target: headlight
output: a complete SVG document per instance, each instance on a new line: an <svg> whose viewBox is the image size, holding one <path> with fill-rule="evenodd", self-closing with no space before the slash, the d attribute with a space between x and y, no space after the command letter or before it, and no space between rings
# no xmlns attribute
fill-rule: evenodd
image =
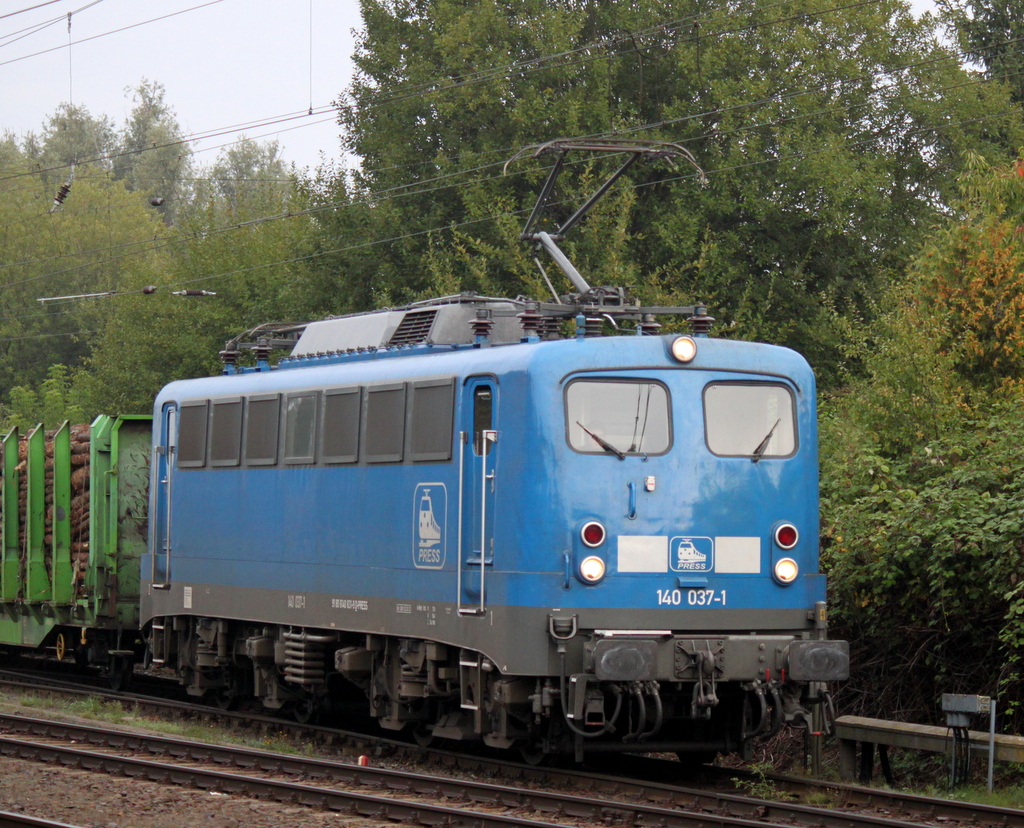
<svg viewBox="0 0 1024 828"><path fill-rule="evenodd" d="M580 563L579 568L580 576L585 583L593 584L598 582L603 579L606 570L605 563L600 557L593 555L587 557Z"/></svg>
<svg viewBox="0 0 1024 828"><path fill-rule="evenodd" d="M783 558L775 563L774 570L774 576L779 583L785 585L794 582L798 575L799 571L798 565L794 559L790 558Z"/></svg>
<svg viewBox="0 0 1024 828"><path fill-rule="evenodd" d="M693 360L697 352L697 345L694 339L688 336L677 337L672 343L671 348L672 356L678 361L682 363L687 363Z"/></svg>

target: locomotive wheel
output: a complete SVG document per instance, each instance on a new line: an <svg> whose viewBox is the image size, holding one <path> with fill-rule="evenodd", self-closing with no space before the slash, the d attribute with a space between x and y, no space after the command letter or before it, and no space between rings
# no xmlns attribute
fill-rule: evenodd
<svg viewBox="0 0 1024 828"><path fill-rule="evenodd" d="M309 698L298 701L291 708L291 714L294 719L301 724L307 724L313 721L319 715L320 709L319 702L313 698Z"/></svg>
<svg viewBox="0 0 1024 828"><path fill-rule="evenodd" d="M518 750L525 764L536 767L547 763L550 759L550 755L544 752L541 742L529 742L519 746Z"/></svg>
<svg viewBox="0 0 1024 828"><path fill-rule="evenodd" d="M241 670L232 670L226 676L227 681L225 685L219 688L209 691L206 697L207 702L223 710L230 711L237 710L251 695L251 683L246 672Z"/></svg>
<svg viewBox="0 0 1024 828"><path fill-rule="evenodd" d="M59 633L56 640L56 657L58 661L63 661L67 650L67 646L65 637L63 633Z"/></svg>
<svg viewBox="0 0 1024 828"><path fill-rule="evenodd" d="M130 686L134 677L134 659L129 656L112 656L110 666L109 684L114 691L126 691Z"/></svg>
<svg viewBox="0 0 1024 828"><path fill-rule="evenodd" d="M236 710L240 706L241 698L238 694L232 692L231 688L220 688L222 689L212 691L211 696L212 703L221 710L230 711Z"/></svg>
<svg viewBox="0 0 1024 828"><path fill-rule="evenodd" d="M428 747L434 743L435 739L433 735L432 730L421 724L415 727L412 732L413 738L417 745L424 748Z"/></svg>

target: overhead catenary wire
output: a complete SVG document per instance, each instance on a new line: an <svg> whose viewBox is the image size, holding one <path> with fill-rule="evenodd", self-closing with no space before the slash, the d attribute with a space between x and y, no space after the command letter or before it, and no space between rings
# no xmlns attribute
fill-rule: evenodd
<svg viewBox="0 0 1024 828"><path fill-rule="evenodd" d="M46 6L52 5L58 2L62 2L64 0L46 0L46 2L39 3L35 5L4 14L0 14L0 20L15 16L24 13L36 10Z"/></svg>
<svg viewBox="0 0 1024 828"><path fill-rule="evenodd" d="M521 210L425 229L384 239L372 240L303 256L280 260L237 270L213 274L173 283L169 287L182 286L266 268L289 264L395 242L432 233L447 231L485 222L493 222L502 215L524 215L529 211ZM794 153L769 159L763 159L707 171L709 176L760 166L771 163L781 163L803 159L845 148L870 145L876 142L875 136L838 146L829 146L813 152ZM333 209L335 205L327 205L306 210L259 218L203 232L204 237L216 232L224 232L286 218L292 218L326 209ZM7 283L7 286L14 286L111 263L122 259L152 251L144 250L81 265L59 271L42 274L20 281ZM982 122L1015 114L1008 110L984 118L966 119L946 125L953 126ZM636 189L683 180L693 176L683 175L633 185ZM169 240L151 249L157 249L183 243L183 238ZM0 320L22 319L41 315L35 312L27 315L1 316ZM138 291L119 292L117 296L129 295ZM185 241L195 238L196 234L186 234ZM419 191L411 194L420 195L431 191ZM922 127L916 132L923 132L926 128ZM557 201L550 206L560 206Z"/></svg>
<svg viewBox="0 0 1024 828"><path fill-rule="evenodd" d="M164 20L223 2L225 0L210 0L191 7L163 15L133 24L83 38L73 42L77 44L84 43ZM63 44L0 62L1 67L39 56L51 53L69 47Z"/></svg>
<svg viewBox="0 0 1024 828"><path fill-rule="evenodd" d="M324 256L335 255L385 244L390 244L447 230L454 230L485 223L491 223L503 216L526 216L530 209L525 209L496 214L467 220L438 227L427 228L381 239L370 240L333 249L245 267L178 281L165 285L163 289L180 288L209 281L312 260ZM835 147L828 147L811 153L794 153L774 159L754 161L705 171L708 177L764 164L799 160L832 151ZM688 179L695 179L698 173L689 173L632 186L636 189ZM965 119L954 124L975 123L1012 114L1008 111L983 118ZM140 290L118 292L106 298L115 299L145 292ZM28 315L11 317L0 317L0 320L24 319L43 314L36 313ZM868 145L874 142L874 137L855 142L850 145ZM75 307L57 313L73 314L81 311ZM552 202L551 207L561 206L560 202ZM616 192L623 188L615 188L610 192Z"/></svg>
<svg viewBox="0 0 1024 828"><path fill-rule="evenodd" d="M763 26L772 25L783 22L820 16L838 11L879 2L879 0L860 0L855 3L826 8L747 24L729 29L722 29L717 32L707 30L702 36L706 39L713 36L749 30ZM496 73L507 72L513 69L542 62L569 54L573 54L606 45L608 39L604 38L576 49L544 56L538 56L528 61L485 70L489 78ZM202 140L206 138L244 128L240 124L206 134L196 133L184 137L178 141L134 150L129 152L144 152L154 149L160 149L177 144L185 144ZM635 50L640 48L636 44L636 36L642 37L653 32L666 31L674 27L680 27L697 17L691 16L686 18L670 21L653 26L632 35ZM106 160L121 157L126 153L115 153L95 158L90 161ZM779 2L757 9L763 12L765 8L769 9L788 4L789 0L779 0ZM458 87L458 83L453 84L446 78L447 86L436 91L447 91ZM740 9L730 15L723 15L710 20L728 20L738 14ZM374 103L374 105L382 105L396 99L384 97ZM424 87L422 86L404 87L404 91L415 91ZM30 175L42 170L33 170L14 175ZM261 125L280 122L276 119L272 121L261 121ZM467 78L472 80L472 76L463 76L455 80L460 82ZM60 165L44 169L47 171L61 169ZM291 113L289 117L301 117L300 113ZM10 176L0 176L0 181L7 180ZM635 127L634 131L643 129L647 127ZM431 81L427 84L437 84L439 81ZM302 128L308 124L300 124L297 128ZM686 42L685 38L678 42ZM606 55L611 58L616 55ZM331 111L335 108L332 104ZM203 7L197 6L192 9Z"/></svg>
<svg viewBox="0 0 1024 828"><path fill-rule="evenodd" d="M609 133L600 133L603 135L626 134L632 131L638 131L663 128L680 123L690 118L695 118L700 116L695 114L681 119L676 119L658 122L654 124L647 124L629 127L624 130L619 130ZM740 166L757 166L763 163L773 163L785 160L784 158L774 158L764 161L757 161L750 164ZM771 124L762 123L761 124L747 125L739 128L733 132L744 130L762 128ZM202 279L232 275L236 273L248 272L248 268L244 270L234 271L224 274L217 274L207 277L202 277ZM324 251L323 255L340 252L366 246L367 245L359 245L355 247L340 248L335 251ZM288 213L269 217L260 220L272 221L280 219L289 218ZM467 171L460 170L458 171L446 174L448 178L467 175ZM958 123L964 124L965 123L977 122L978 119L966 119L960 122L952 122L946 126L954 126ZM385 244L396 240L394 239L384 239L369 242L369 244ZM65 334L51 334L55 336L72 335L87 335L94 332L76 332ZM440 228L434 228L434 230L425 230L413 235L421 235L425 232L433 232L448 229L448 226ZM813 117L814 113L805 113L793 117L808 118ZM722 173L724 169L709 171L713 174ZM412 190L413 185L411 184L401 185ZM788 118L783 121L777 121L772 123L780 123L791 120L793 118ZM753 106L755 103L748 103L737 106ZM488 219L482 219L477 221L471 222L468 224L474 224ZM283 263L270 263L265 266L272 266ZM332 209L329 205L320 209ZM225 229L225 231L235 228L234 226ZM870 143L870 139L860 143ZM452 225L460 228L464 225ZM809 157L807 155L793 157ZM181 284L189 284L193 282L185 282ZM819 110L820 113L829 110ZM697 140L695 137L688 140ZM416 182L421 185L424 182ZM24 337L27 338L38 338L36 337ZM856 144L851 144L850 146L856 146ZM808 94L803 92L798 94ZM398 237L399 240L404 237ZM380 197L379 194L375 197Z"/></svg>
<svg viewBox="0 0 1024 828"><path fill-rule="evenodd" d="M174 283L172 287L188 285L258 269L302 261L321 256L338 254L379 244L388 244L419 236L451 229L459 229L463 227L486 222L493 222L504 215L523 216L529 213L530 209L521 209L438 227L425 229L385 239L360 243L336 249L222 273ZM802 159L832 151L834 147L828 147L814 152L804 153L794 153L774 159L757 161L704 171L707 177L769 163L777 163ZM651 186L685 180L698 180L699 174L694 172L630 186L635 189L642 189ZM967 119L956 123L980 122L995 117L1003 117L1011 113L1007 112L985 118ZM868 145L874 142L873 138L852 143L852 145ZM550 206L563 206L563 202L552 202ZM624 188L614 188L608 192L614 193L620 191Z"/></svg>
<svg viewBox="0 0 1024 828"><path fill-rule="evenodd" d="M813 93L817 90L805 90L752 102L746 102L729 107L689 114L676 119L670 119L614 130L582 136L586 138L611 137L660 128L756 105L771 103ZM729 131L716 131L718 136L775 126L795 120L812 118L816 116L856 108L846 105L837 106L766 122L745 125ZM397 185L391 190L399 190L413 187L443 179L472 173L494 164L481 167L459 170L429 179ZM987 79L976 79L938 89L935 92L942 92L957 88L985 83ZM704 139L708 135L700 135L681 140L688 142ZM503 155L514 150L514 147L489 152ZM288 213L280 216L271 216L270 218L286 217L302 213ZM382 190L376 195L387 194L390 190ZM329 209L330 204L323 207L313 209ZM1013 76L1007 75L997 79L1005 79ZM867 106L866 102L855 106Z"/></svg>
<svg viewBox="0 0 1024 828"><path fill-rule="evenodd" d="M45 30L50 27L65 21L67 14L61 15L4 35L0 35L0 44L0 48L7 46ZM104 1L102 0L94 0L86 5L74 10L69 14L78 14ZM53 2L63 2L63 0L53 0ZM6 16L0 16L1 20Z"/></svg>
<svg viewBox="0 0 1024 828"><path fill-rule="evenodd" d="M528 60L491 68L469 75L460 76L454 79L432 80L424 83L404 86L399 94L389 96L379 96L373 105L381 105L410 97L423 95L429 87L436 87L435 92L447 92L468 84L481 82L536 66L542 66L548 62L567 56L587 53L592 50L606 49L612 40L608 38L603 38L573 49L534 57ZM769 20L704 34L704 38L754 29L793 19L819 16L860 6L878 3L882 0L858 0L854 3ZM654 33L667 31L678 26L684 26L697 16L688 16L684 18L659 23L633 34L634 50L638 49L635 37L643 37ZM760 12L789 4L792 0L776 0L776 2L763 7L757 7ZM247 126L239 124L232 127L220 128L209 137L236 131ZM201 140L198 133L175 142L168 142L159 146L163 147L194 140ZM711 20L728 20L738 15L741 9L735 11ZM176 14L197 9L221 0L192 7ZM329 109L336 110L342 108L342 104L336 102L330 105ZM260 126L279 121L264 119ZM91 159L92 161L105 160L119 156L113 155L103 159ZM603 59L609 59L617 54L606 54ZM290 113L290 117L300 117L301 113ZM125 30L119 29L104 35ZM58 165L47 170L59 169ZM153 19L160 20L173 15ZM597 59L589 56L585 60ZM0 175L0 182L6 179ZM687 42L685 38L679 42ZM0 66L6 65L0 61ZM146 151L151 148L136 151ZM632 51L627 49L624 53Z"/></svg>
<svg viewBox="0 0 1024 828"><path fill-rule="evenodd" d="M148 147L103 155L90 159L86 159L84 163L94 163L98 161L108 161L127 155L199 141L219 135L228 134L257 124L261 126L278 123L282 120L302 117L302 113L293 112L260 121L253 121L236 124L205 133L198 132L187 135L175 141ZM620 135L654 128L658 125L668 125L695 118L724 113L730 109L734 110L763 104L785 96L775 96L756 101L742 102L727 109L708 110L673 120L624 128L604 133L601 135ZM904 71L944 62L965 59L961 53L955 56L944 52L938 56L891 68L891 71ZM0 177L0 182L14 178L34 175L39 173L65 169L68 165L55 165L50 167L28 170ZM855 84L862 82L869 77L873 77L873 73L846 80ZM792 93L789 97L816 93L816 89L809 89L802 92ZM1019 43L1021 39L1017 38L1000 45ZM878 0L865 0L865 2L878 2ZM219 146L229 146L236 141ZM368 174L383 170L371 170ZM1001 78L988 78L988 80L998 80ZM303 124L293 128L303 128ZM276 130L275 133L288 130ZM335 109L333 105L327 109Z"/></svg>
<svg viewBox="0 0 1024 828"><path fill-rule="evenodd" d="M627 128L582 136L586 138L614 137L620 135L661 128L734 110L814 93L816 89L809 89L751 102L744 102L730 107L693 113L676 119L665 120ZM424 190L422 185L435 183L442 180L466 175L499 166L500 162L494 164L484 165L473 168L453 171L437 177L416 182L397 185L395 187L369 194L369 198L376 199L398 197L402 190L409 190L410 195L432 192L433 188ZM719 137L730 134L776 126L796 120L812 118L820 114L846 110L850 108L844 104L822 110L795 115L769 122L744 125L733 130L716 132ZM311 214L324 210L334 209L335 204L326 204L299 211L290 211L210 230L204 232L220 232L265 222ZM940 93L956 88L984 83L991 79L981 78L935 90ZM920 68L935 61L952 59L946 56L906 65L897 69ZM680 140L686 143L701 140L710 136L700 135ZM75 268L32 278L44 278L49 275L57 275L73 271ZM466 185L476 183L484 179L475 179ZM160 245L161 247L174 242L172 240ZM506 149L492 152L505 153ZM851 79L851 83L856 83L858 79ZM879 92L888 91L880 88Z"/></svg>
<svg viewBox="0 0 1024 828"><path fill-rule="evenodd" d="M656 127L663 127L675 122L671 121L664 121L654 125L646 125L629 128L634 131ZM292 214L287 213L277 216L270 216L264 220L275 220L288 217ZM762 124L743 127L740 129L751 129L760 128L765 125ZM459 171L448 174L451 176L465 175L467 171ZM332 205L327 205L315 209L330 209ZM814 113L800 115L795 117L810 117ZM603 134L614 134L621 133L621 131L610 133ZM687 118L700 117L696 115L692 115ZM676 119L676 123L684 119ZM404 187L408 187L412 185L401 185ZM244 224L249 224L249 221Z"/></svg>

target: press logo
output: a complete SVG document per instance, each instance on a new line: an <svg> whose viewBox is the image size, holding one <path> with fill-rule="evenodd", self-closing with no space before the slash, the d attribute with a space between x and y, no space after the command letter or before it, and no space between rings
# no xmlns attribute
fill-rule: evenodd
<svg viewBox="0 0 1024 828"><path fill-rule="evenodd" d="M714 563L714 547L713 540L709 537L677 536L670 540L669 556L670 569L674 572L687 573L702 573L712 571Z"/></svg>
<svg viewBox="0 0 1024 828"><path fill-rule="evenodd" d="M421 483L416 488L414 496L413 551L414 565L418 568L440 569L444 566L446 554L446 537L447 491L443 483Z"/></svg>

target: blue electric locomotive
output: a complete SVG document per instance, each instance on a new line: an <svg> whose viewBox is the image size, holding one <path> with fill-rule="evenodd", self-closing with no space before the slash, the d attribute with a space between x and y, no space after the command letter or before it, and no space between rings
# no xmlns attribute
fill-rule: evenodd
<svg viewBox="0 0 1024 828"><path fill-rule="evenodd" d="M698 755L739 751L785 722L806 726L827 682L847 677L848 646L826 637L825 578L819 572L815 377L803 357L783 347L708 338L704 309L663 309L690 315L694 335L658 336L652 309L636 307L622 289L591 289L574 270L565 270L582 292L553 304L462 295L390 310L326 320L304 326L290 356L271 366L266 337L258 343L255 367L238 368L234 348L225 349L226 375L171 383L155 401L149 552L142 565L141 618L154 662L175 667L191 694L215 696L226 705L254 695L268 708L290 708L303 718L359 689L382 727L522 749L528 756L645 748ZM608 321L635 321L636 336L596 336ZM530 238L559 255L551 234Z"/></svg>

